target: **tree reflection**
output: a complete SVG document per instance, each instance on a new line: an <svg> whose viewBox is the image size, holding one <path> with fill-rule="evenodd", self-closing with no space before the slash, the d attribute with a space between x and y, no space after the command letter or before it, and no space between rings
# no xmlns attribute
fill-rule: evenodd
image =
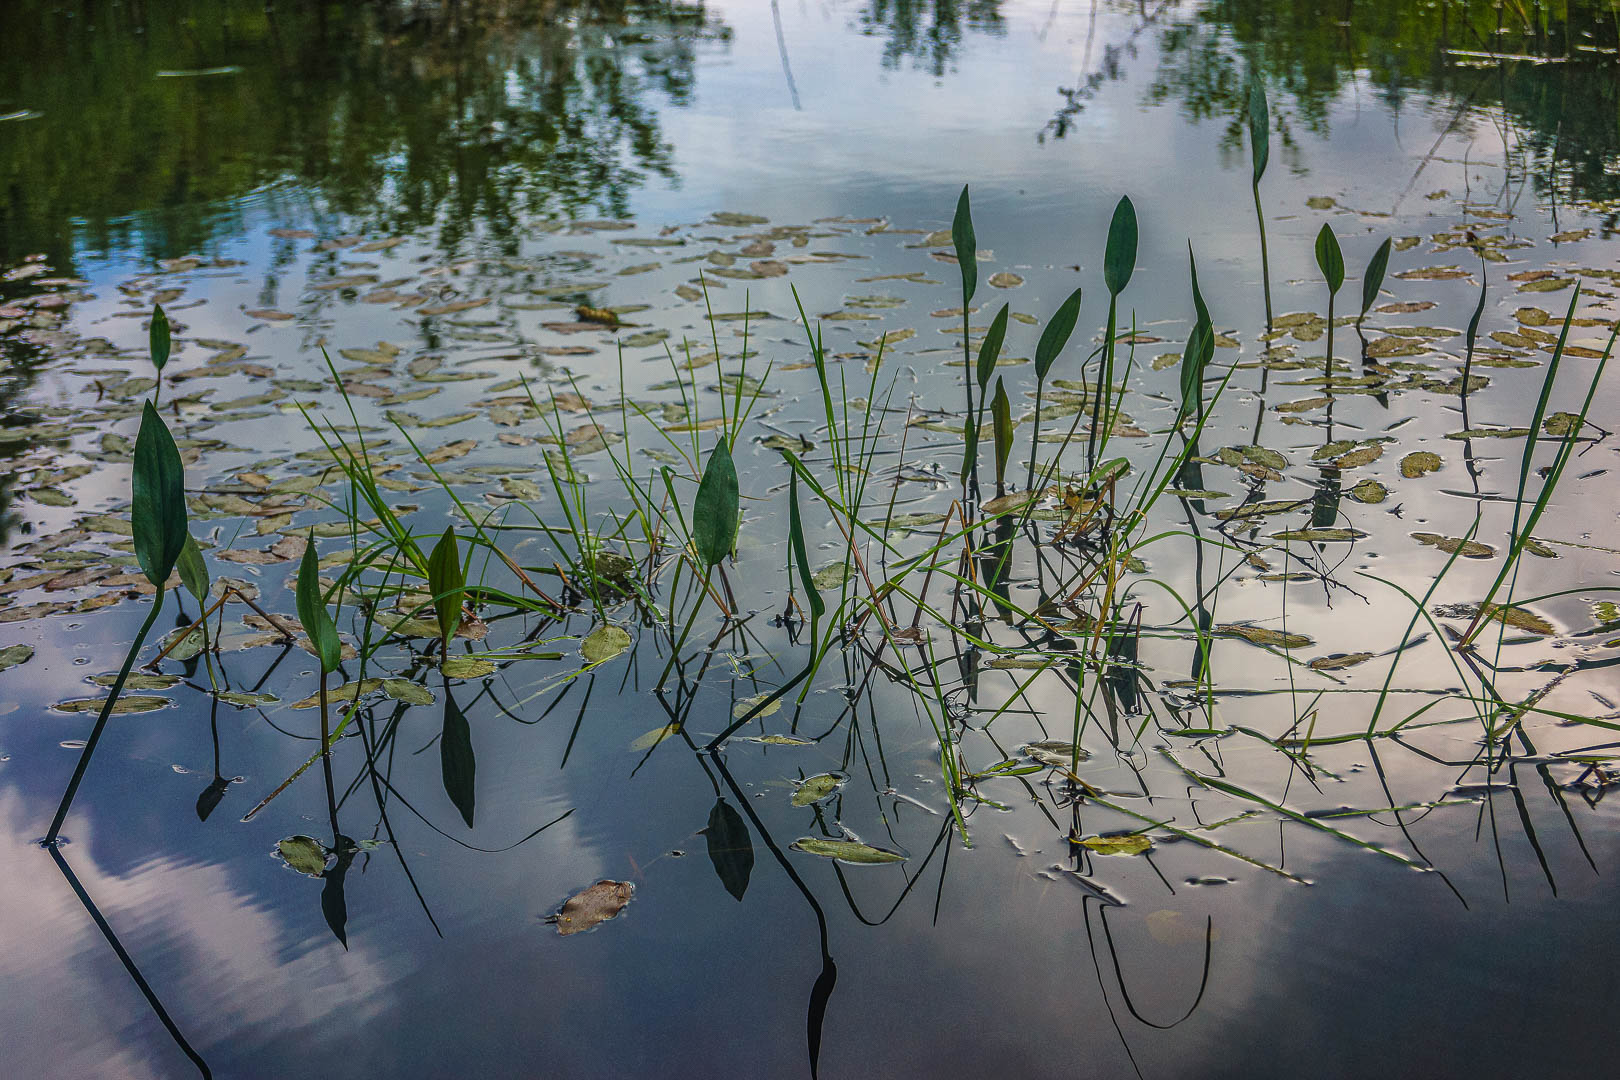
<svg viewBox="0 0 1620 1080"><path fill-rule="evenodd" d="M1325 18L1319 5L1268 0L1216 0L1160 32L1161 64L1146 97L1153 103L1175 102L1193 120L1220 119L1226 124L1222 142L1235 156L1243 151L1243 124L1249 70L1257 71L1290 104L1274 114L1285 157L1299 129L1326 135L1330 106L1359 81L1370 87L1387 107L1399 114L1415 94L1445 97L1477 107L1500 107L1514 129L1525 167L1544 188L1550 181L1565 191L1603 200L1620 194L1620 175L1613 166L1620 151L1620 79L1616 78L1615 47L1620 25L1604 0L1574 0L1560 5L1499 5L1480 0L1455 0L1423 5L1394 0L1342 0L1335 16Z"/></svg>
<svg viewBox="0 0 1620 1080"><path fill-rule="evenodd" d="M943 76L953 69L955 58L962 51L966 30L997 36L1005 34L1005 24L1000 11L1000 0L872 0L859 15L859 25L864 35L885 38L881 63L888 69L898 69L907 63L936 77Z"/></svg>
<svg viewBox="0 0 1620 1080"><path fill-rule="evenodd" d="M379 234L433 226L442 245L454 245L477 228L513 247L522 220L580 216L623 216L633 192L653 176L673 179L672 148L661 132L653 98L681 104L690 98L697 43L730 37L700 3L602 0L576 4L521 0L479 5L264 5L255 0L182 0L158 5L92 6L69 10L51 0L19 0L7 8L14 44L0 59L0 113L39 113L7 124L8 151L0 165L0 263L42 250L63 264L77 244L100 250L136 247L155 257L206 248L212 239L239 232L243 201L285 201L288 179L311 194L314 212L348 215L354 227Z"/></svg>

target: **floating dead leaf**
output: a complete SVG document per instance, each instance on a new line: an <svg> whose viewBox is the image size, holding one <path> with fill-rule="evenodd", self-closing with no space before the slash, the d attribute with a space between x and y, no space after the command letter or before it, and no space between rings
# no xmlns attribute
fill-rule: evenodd
<svg viewBox="0 0 1620 1080"><path fill-rule="evenodd" d="M215 693L218 700L237 707L252 707L278 703L280 699L273 694L241 691L222 691Z"/></svg>
<svg viewBox="0 0 1620 1080"><path fill-rule="evenodd" d="M401 678L383 679L381 688L387 697L412 705L433 705L437 699L429 688L410 680Z"/></svg>
<svg viewBox="0 0 1620 1080"><path fill-rule="evenodd" d="M559 935L564 936L588 931L620 914L632 898L635 888L632 883L604 879L568 898L556 914L548 917L547 922L556 925Z"/></svg>
<svg viewBox="0 0 1620 1080"><path fill-rule="evenodd" d="M988 283L994 287L1002 289L1016 288L1024 283L1024 279L1018 274L1007 271L1003 271L991 275L988 279Z"/></svg>
<svg viewBox="0 0 1620 1080"><path fill-rule="evenodd" d="M1314 640L1306 635L1281 631L1268 628L1242 624L1224 624L1215 627L1214 633L1223 636L1238 637L1258 646L1285 649L1304 648L1314 644Z"/></svg>
<svg viewBox="0 0 1620 1080"><path fill-rule="evenodd" d="M1414 451L1404 456L1401 460L1399 466L1402 476L1408 478L1417 478L1440 468L1443 462L1439 455L1428 451Z"/></svg>
<svg viewBox="0 0 1620 1080"><path fill-rule="evenodd" d="M1448 554L1456 553L1460 550L1463 558L1486 559L1494 557L1495 549L1488 545L1458 537L1448 537L1438 534L1426 532L1411 533L1412 538L1425 545L1434 547Z"/></svg>
<svg viewBox="0 0 1620 1080"><path fill-rule="evenodd" d="M1054 740L1045 740L1026 744L1021 748L1022 752L1038 763L1053 768L1068 768L1076 761L1085 761L1092 755L1083 748L1077 748L1073 742Z"/></svg>
<svg viewBox="0 0 1620 1080"><path fill-rule="evenodd" d="M441 661L440 672L447 677L461 679L481 678L494 673L496 666L492 660L482 657L464 653L456 653Z"/></svg>
<svg viewBox="0 0 1620 1080"><path fill-rule="evenodd" d="M112 715L119 715L143 713L163 709L171 704L168 698L140 695L121 695L112 707ZM99 714L106 702L106 698L82 698L60 702L52 706L54 710L63 712Z"/></svg>
<svg viewBox="0 0 1620 1080"><path fill-rule="evenodd" d="M982 513L992 516L1004 514L1022 507L1031 501L1033 495L1027 493L1010 493L995 497L982 504L980 509Z"/></svg>
<svg viewBox="0 0 1620 1080"><path fill-rule="evenodd" d="M276 853L290 869L313 878L322 877L326 869L328 858L327 849L314 838L302 835L292 835L277 842Z"/></svg>
<svg viewBox="0 0 1620 1080"><path fill-rule="evenodd" d="M35 652L33 647L26 645L13 645L0 649L0 672L27 662L34 656Z"/></svg>
<svg viewBox="0 0 1620 1080"><path fill-rule="evenodd" d="M755 743L766 745L793 746L803 746L814 745L814 740L779 734L770 734L762 736L741 736L735 737L735 741Z"/></svg>
<svg viewBox="0 0 1620 1080"><path fill-rule="evenodd" d="M1353 498L1365 504L1375 504L1383 502L1388 497L1388 489L1382 484L1375 480L1367 479L1356 484L1348 493Z"/></svg>
<svg viewBox="0 0 1620 1080"><path fill-rule="evenodd" d="M825 800L837 792L848 779L847 775L839 773L822 773L808 778L799 783L791 798L791 804L796 807L805 807Z"/></svg>
<svg viewBox="0 0 1620 1080"><path fill-rule="evenodd" d="M851 838L803 837L789 845L795 850L853 865L872 865L904 861L909 857L899 852L875 847Z"/></svg>
<svg viewBox="0 0 1620 1080"><path fill-rule="evenodd" d="M1314 543L1349 542L1365 538L1369 534L1359 529L1340 527L1331 528L1306 528L1280 531L1269 535L1271 539Z"/></svg>
<svg viewBox="0 0 1620 1080"><path fill-rule="evenodd" d="M1500 605L1492 603L1486 606L1484 614L1486 618L1529 633L1541 636L1551 636L1556 632L1555 627L1545 618L1525 608L1515 605ZM1437 609L1436 614L1442 617L1472 619L1479 611L1478 605L1466 604Z"/></svg>
<svg viewBox="0 0 1620 1080"><path fill-rule="evenodd" d="M370 678L363 680L346 683L334 689L329 689L326 696L328 703L350 702L374 692L382 687L383 680L379 678ZM292 704L290 708L298 710L318 707L322 700L318 692Z"/></svg>
<svg viewBox="0 0 1620 1080"><path fill-rule="evenodd" d="M1372 658L1373 654L1366 652L1356 652L1352 653L1337 653L1315 658L1309 661L1307 666L1314 670L1321 671L1337 670L1356 666Z"/></svg>
<svg viewBox="0 0 1620 1080"><path fill-rule="evenodd" d="M1139 833L1087 837L1079 841L1080 845L1085 847L1100 855L1111 856L1132 856L1141 854L1151 849L1153 845L1148 837Z"/></svg>
<svg viewBox="0 0 1620 1080"><path fill-rule="evenodd" d="M592 631L582 640L580 650L582 656L588 663L593 665L602 663L615 657L626 650L631 644L631 635L621 627L610 624L603 624Z"/></svg>

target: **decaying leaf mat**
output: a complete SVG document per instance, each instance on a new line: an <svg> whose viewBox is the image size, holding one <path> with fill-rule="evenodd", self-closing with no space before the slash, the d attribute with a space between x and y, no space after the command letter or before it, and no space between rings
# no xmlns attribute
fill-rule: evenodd
<svg viewBox="0 0 1620 1080"><path fill-rule="evenodd" d="M630 902L635 888L633 883L603 879L567 899L557 913L548 917L546 921L557 926L559 935L566 936L587 931L616 917Z"/></svg>

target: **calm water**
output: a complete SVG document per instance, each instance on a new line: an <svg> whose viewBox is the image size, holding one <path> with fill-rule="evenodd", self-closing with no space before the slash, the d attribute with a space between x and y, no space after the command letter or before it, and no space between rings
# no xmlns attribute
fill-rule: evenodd
<svg viewBox="0 0 1620 1080"><path fill-rule="evenodd" d="M0 52L0 392L7 566L0 643L34 655L0 674L0 1039L8 1076L219 1077L1606 1075L1613 1051L1600 1036L1620 991L1604 946L1619 932L1613 430L1620 398L1598 385L1592 421L1515 585L1546 631L1508 636L1490 676L1503 697L1548 709L1488 746L1438 628L1403 656L1383 726L1427 706L1401 737L1291 751L1254 736L1363 730L1391 659L1312 670L1224 637L1208 660L1220 693L1211 714L1177 683L1198 663L1176 603L1225 575L1213 621L1309 635L1299 660L1391 648L1446 556L1412 535L1463 536L1501 548L1547 349L1538 337L1586 289L1552 408L1578 411L1620 294L1617 27L1604 4L715 3L706 5L11 3ZM1128 194L1143 226L1132 285L1137 370L1124 409L1145 434L1174 422L1176 369L1191 311L1187 243L1236 365L1198 488L1223 493L1163 502L1140 651L1147 682L1094 702L1082 773L1092 791L1031 771L961 800L970 846L941 779L939 729L869 644L834 651L800 707L744 733L794 735L807 746L738 741L693 753L805 660L777 617L786 604L785 471L766 438L808 438L805 459L827 469L819 400L790 286L865 408L880 333L886 345L874 396L889 399L869 518L944 511L955 493L960 438L916 424L960 406L960 301L942 230L969 182L984 269L975 334L1001 302L1044 321L1071 288L1086 290L1077 340L1102 335L1101 249L1115 200ZM747 623L706 616L686 648L681 692L655 695L669 637L625 604L609 617L635 631L636 646L575 678L590 608L562 622L492 615L493 677L445 679L419 640L378 654L382 672L422 684L431 705L372 695L334 756L336 806L313 770L250 821L239 819L307 758L317 737L308 654L271 644L229 604L223 652L161 670L159 708L114 718L65 828L70 874L38 847L92 718L56 706L100 694L147 609L127 571L127 443L148 387L143 316L160 299L177 324L166 400L215 576L245 582L266 609L292 612L278 542L334 518L310 493L319 443L295 406L306 401L346 424L320 356L325 345L353 390L389 492L425 535L465 525L385 415L402 422L480 514L498 510L529 567L555 557L506 502L559 519L518 375L617 410L621 387L665 426L686 416L663 346L690 338L733 373L745 348L687 289L700 267L714 313L747 311L751 373L777 369L737 449L749 503L732 582ZM1028 740L1070 737L1075 695L1027 667L999 667L941 626L930 657L970 769L1020 756ZM1321 412L1323 307L1311 242L1325 220L1352 268L1337 314L1355 313L1362 266L1383 237L1399 239L1369 333L1385 375ZM1272 163L1263 185L1278 336L1268 345L1243 122L1246 77L1262 74L1272 103ZM1240 525L1214 542L1221 510L1248 500L1295 500L1285 526L1356 530L1357 542L1267 546L1273 524ZM545 916L600 878L635 884L620 915L586 934L560 936ZM839 829L909 857L897 865L844 866L792 848ZM595 517L626 509L605 452L574 442ZM604 332L565 333L575 303L629 308L623 364ZM1484 252L1491 289L1465 414L1457 379ZM1478 600L1499 563L1461 559L1429 606ZM1140 856L1096 854L1068 839L1144 828L1154 846ZM809 515L810 563L837 565L849 545L819 508ZM338 850L318 879L275 856L295 835ZM645 469L692 436L633 422ZM849 779L829 801L794 806L795 781L833 770ZM1020 555L1008 595L1033 607L1050 570ZM467 730L477 781L447 778L442 743ZM1346 376L1370 370L1353 327L1334 338ZM1365 466L1322 467L1323 445L1380 450ZM1010 623L986 631L1000 648L1054 647ZM1150 467L1158 441L1124 434L1121 454ZM1444 467L1405 477L1402 455L1438 452ZM1013 324L1008 353L1028 357L1037 330ZM1366 478L1388 486L1364 503L1348 492ZM347 533L322 539L322 557L349 549Z"/></svg>

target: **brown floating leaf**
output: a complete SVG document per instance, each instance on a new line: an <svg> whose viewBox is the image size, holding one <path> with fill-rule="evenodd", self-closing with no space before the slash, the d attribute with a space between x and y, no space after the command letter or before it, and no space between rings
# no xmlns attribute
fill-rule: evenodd
<svg viewBox="0 0 1620 1080"><path fill-rule="evenodd" d="M1139 833L1130 833L1121 835L1097 836L1089 837L1079 841L1080 845L1085 847L1100 855L1113 856L1129 856L1142 854L1152 848L1152 841L1146 836Z"/></svg>
<svg viewBox="0 0 1620 1080"><path fill-rule="evenodd" d="M1438 534L1425 532L1411 533L1412 538L1423 544L1434 547L1448 554L1456 553L1460 549L1463 556L1469 558L1491 558L1495 553L1495 549L1488 545L1458 537L1448 537Z"/></svg>
<svg viewBox="0 0 1620 1080"><path fill-rule="evenodd" d="M1337 653L1316 658L1308 662L1307 666L1314 670L1319 671L1337 670L1358 665L1373 657L1373 653L1363 652Z"/></svg>
<svg viewBox="0 0 1620 1080"><path fill-rule="evenodd" d="M565 936L589 930L617 916L629 902L634 892L633 883L603 879L566 900L557 913L546 920L557 926L559 935Z"/></svg>
<svg viewBox="0 0 1620 1080"><path fill-rule="evenodd" d="M1400 471L1405 478L1417 478L1440 468L1443 460L1437 454L1427 451L1415 451L1404 456L1400 462Z"/></svg>
<svg viewBox="0 0 1620 1080"><path fill-rule="evenodd" d="M1215 627L1215 633L1222 636L1232 636L1241 638L1257 645L1285 649L1308 647L1314 643L1313 639L1305 635L1284 632L1262 627L1240 624L1225 624Z"/></svg>

